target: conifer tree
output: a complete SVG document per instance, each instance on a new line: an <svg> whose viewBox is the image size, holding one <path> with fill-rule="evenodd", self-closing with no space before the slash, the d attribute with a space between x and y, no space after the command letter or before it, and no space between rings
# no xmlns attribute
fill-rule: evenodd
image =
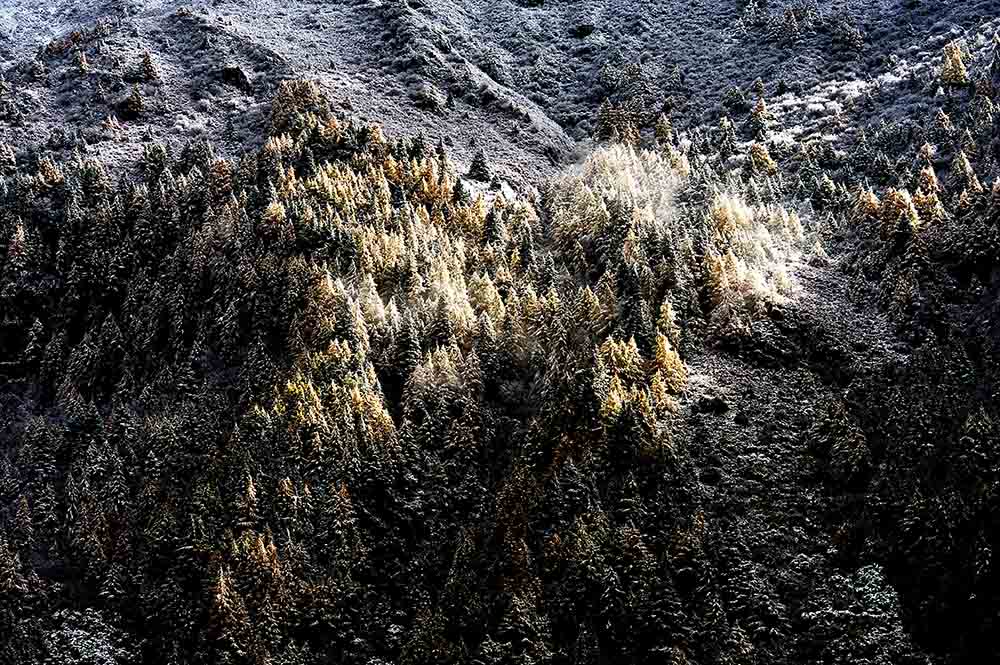
<svg viewBox="0 0 1000 665"><path fill-rule="evenodd" d="M674 144L674 132L672 124L669 118L665 113L661 113L658 117L655 127L655 137L658 144L662 147L668 146Z"/></svg>
<svg viewBox="0 0 1000 665"><path fill-rule="evenodd" d="M766 141L769 129L773 123L774 117L767 107L763 97L759 97L758 100L751 113L750 120L750 129L756 141Z"/></svg>
<svg viewBox="0 0 1000 665"><path fill-rule="evenodd" d="M880 184L889 184L893 179L893 166L884 152L878 149L875 154L869 168L871 174L874 181Z"/></svg>
<svg viewBox="0 0 1000 665"><path fill-rule="evenodd" d="M5 620L15 608L9 607L9 599L13 599L27 591L26 584L20 569L21 565L20 557L15 548L11 547L6 538L0 533L0 626L5 626L9 629Z"/></svg>
<svg viewBox="0 0 1000 665"><path fill-rule="evenodd" d="M890 189L886 194L880 206L882 219L882 233L884 238L888 239L892 238L904 242L908 240L919 231L923 223L915 207L910 193L906 190Z"/></svg>
<svg viewBox="0 0 1000 665"><path fill-rule="evenodd" d="M956 41L945 45L942 68L940 72L940 78L943 83L951 89L967 86L970 82L969 75L964 62L964 57L961 46Z"/></svg>
<svg viewBox="0 0 1000 665"><path fill-rule="evenodd" d="M792 42L799 36L801 29L794 8L788 7L783 11L780 23L778 27L778 33L781 39L788 42Z"/></svg>
<svg viewBox="0 0 1000 665"><path fill-rule="evenodd" d="M88 61L85 51L81 50L77 50L74 57L78 71L83 74L87 74L91 71L91 67Z"/></svg>
<svg viewBox="0 0 1000 665"><path fill-rule="evenodd" d="M224 568L220 568L217 573L211 591L212 626L221 650L220 658L227 660L234 659L237 663L246 656L248 624L248 613L244 602L234 585L231 572Z"/></svg>
<svg viewBox="0 0 1000 665"><path fill-rule="evenodd" d="M27 497L22 494L17 501L13 520L12 539L13 545L22 552L30 554L35 542L35 533L31 508Z"/></svg>
<svg viewBox="0 0 1000 665"><path fill-rule="evenodd" d="M120 116L128 120L133 120L138 118L144 113L145 107L145 101L142 94L139 90L138 86L133 86L129 94L122 103L120 107Z"/></svg>
<svg viewBox="0 0 1000 665"><path fill-rule="evenodd" d="M739 86L732 86L724 92L722 103L731 113L738 114L746 113L751 110L751 106L746 94Z"/></svg>
<svg viewBox="0 0 1000 665"><path fill-rule="evenodd" d="M683 391L687 377L686 369L677 352L666 335L658 332L656 340L656 345L654 358L656 370L662 378L668 391L675 394Z"/></svg>
<svg viewBox="0 0 1000 665"><path fill-rule="evenodd" d="M966 190L972 195L982 194L984 190L966 154L963 150L959 150L952 161L951 170L951 178L955 191L961 191Z"/></svg>
<svg viewBox="0 0 1000 665"><path fill-rule="evenodd" d="M669 300L664 300L660 308L657 323L658 331L666 337L674 348L679 347L680 343L681 328L677 323L677 317L676 312Z"/></svg>
<svg viewBox="0 0 1000 665"><path fill-rule="evenodd" d="M489 182L492 178L492 172L489 166L488 158L484 149L480 148L476 153L470 166L468 177L479 182Z"/></svg>
<svg viewBox="0 0 1000 665"><path fill-rule="evenodd" d="M629 145L638 145L640 136L634 115L627 107L614 104L606 99L599 108L596 126L596 135L598 139Z"/></svg>
<svg viewBox="0 0 1000 665"><path fill-rule="evenodd" d="M16 155L10 144L4 142L0 144L0 175L7 176L13 175L16 171L17 165Z"/></svg>
<svg viewBox="0 0 1000 665"><path fill-rule="evenodd" d="M736 153L738 141L734 125L728 116L724 116L720 119L718 148L720 156L724 159L727 159Z"/></svg>
<svg viewBox="0 0 1000 665"><path fill-rule="evenodd" d="M776 173L778 168L776 163L772 158L767 148L764 144L755 142L750 147L747 163L748 170L751 174L758 175L772 175Z"/></svg>
<svg viewBox="0 0 1000 665"><path fill-rule="evenodd" d="M143 80L149 82L160 80L160 74L159 69L153 59L151 54L148 50L144 50L142 56L140 67L140 72Z"/></svg>

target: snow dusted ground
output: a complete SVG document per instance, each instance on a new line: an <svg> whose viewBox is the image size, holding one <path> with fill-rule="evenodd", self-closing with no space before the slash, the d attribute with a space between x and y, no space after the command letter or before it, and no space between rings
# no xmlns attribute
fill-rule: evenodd
<svg viewBox="0 0 1000 665"><path fill-rule="evenodd" d="M817 3L819 15L841 17L860 31L865 45L858 52L843 49L823 25L786 42L770 38L766 28L738 29L744 3L708 1L583 0L537 4L520 0L369 0L330 3L317 0L71 1L0 0L0 60L15 90L32 110L22 128L0 124L0 138L17 146L46 142L52 129L93 129L113 110L115 89L107 102L93 102L94 77L72 76L72 54L47 58L48 76L40 80L17 75L20 67L56 37L104 21L110 34L86 47L93 70L113 75L116 62L127 66L148 49L162 70L162 85L148 91L154 111L126 128L119 145L94 148L110 156L134 153L127 145L150 137L179 144L196 137L209 136L225 150L238 150L259 137L271 91L282 78L305 76L320 81L343 113L380 122L392 133L425 134L429 140L443 139L460 162L467 162L483 146L502 173L514 181L536 181L584 151L604 94L600 76L607 63L640 63L654 104L665 103L676 125L717 124L723 93L734 84L748 92L758 77L781 125L799 140L830 135L829 120L839 112L850 114L855 100L877 87L900 100L889 113L923 113L924 100L898 92L912 76L932 77L945 42L963 36L972 47L986 43L997 26L995 2L875 0ZM226 65L240 66L254 83L250 94L219 83L219 70ZM789 2L771 2L769 11L777 18Z"/></svg>

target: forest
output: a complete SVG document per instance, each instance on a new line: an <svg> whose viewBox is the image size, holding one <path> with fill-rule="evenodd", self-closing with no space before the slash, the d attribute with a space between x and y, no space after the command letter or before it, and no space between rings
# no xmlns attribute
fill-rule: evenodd
<svg viewBox="0 0 1000 665"><path fill-rule="evenodd" d="M485 150L460 171L445 145L343 116L314 81L289 78L276 89L260 148L225 158L204 138L179 149L149 141L136 161L109 165L78 151L64 158L6 143L0 156L0 662L74 664L553 663L921 665L995 660L1000 581L992 555L1000 543L1000 110L1000 48L979 68L957 42L944 53L942 108L922 124L901 122L863 129L846 152L782 142L764 92L733 89L717 126L676 129L666 113L650 113L639 72L609 68L592 153L535 189L500 186ZM830 321L803 305L809 275L847 285ZM706 390L703 377L716 367L749 392L738 409L734 389ZM804 525L796 540L767 526L787 521ZM128 109L144 114L139 86Z"/></svg>

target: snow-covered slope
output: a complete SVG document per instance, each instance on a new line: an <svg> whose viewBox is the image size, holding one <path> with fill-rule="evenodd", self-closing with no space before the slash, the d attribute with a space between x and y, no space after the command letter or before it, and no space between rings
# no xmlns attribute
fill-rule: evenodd
<svg viewBox="0 0 1000 665"><path fill-rule="evenodd" d="M552 2L517 0L364 0L356 2L324 2L317 0L220 0L189 3L173 0L119 2L6 0L0 3L0 53L10 85L3 98L24 110L24 125L7 121L0 128L0 137L19 148L36 142L60 149L66 141L49 139L52 130L83 132L94 150L111 158L137 151L136 144L150 138L178 143L206 135L226 150L237 150L259 138L272 90L281 79L300 75L317 80L345 114L366 117L394 132L444 140L458 160L468 162L480 146L509 180L535 181L569 160L593 132L598 106L609 93L608 72L631 63L639 65L651 113L667 110L676 124L715 124L721 113L746 113L719 105L726 91L736 84L753 100L752 84L759 77L782 127L794 128L799 137L829 133L826 124L838 111L850 113L855 99L882 76L895 96L907 81L899 73L931 75L943 43L963 35L971 43L991 35L995 13L988 2L869 0L846 3L772 2L754 17L740 2L611 0ZM132 88L127 72L147 50L161 70L161 81L140 85L149 107L142 117L125 125L112 144L98 140L100 125ZM240 68L252 85L244 89L226 83L224 68ZM88 33L83 41L45 50L75 29ZM799 33L789 37L783 19L794 8ZM91 71L79 72L75 51L84 51ZM43 74L31 70L35 56L45 64Z"/></svg>

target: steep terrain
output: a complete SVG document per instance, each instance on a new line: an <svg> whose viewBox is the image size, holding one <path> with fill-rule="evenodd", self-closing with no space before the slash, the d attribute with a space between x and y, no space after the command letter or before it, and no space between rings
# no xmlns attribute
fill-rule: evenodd
<svg viewBox="0 0 1000 665"><path fill-rule="evenodd" d="M870 124L874 107L895 118L926 113L925 90L945 42L964 37L973 46L997 26L990 2L924 2L873 0L840 3L772 2L754 12L737 2L649 2L629 0L574 1L558 3L464 0L324 2L317 0L184 2L177 0L55 3L40 10L34 2L4 2L2 47L12 90L4 95L24 112L23 127L4 127L8 143L49 142L53 130L80 131L95 149L112 157L150 136L177 144L205 135L231 152L258 144L267 104L278 82L293 75L316 80L345 114L379 121L391 131L443 139L459 161L467 165L481 147L509 180L532 183L575 158L575 143L593 135L601 101L634 94L634 85L621 90L623 77L638 76L648 114L664 108L682 127L716 123L724 110L740 123L751 108L719 104L735 85L753 102L752 84L760 78L778 121L800 140L823 137L841 144L844 128ZM136 63L147 50L162 75L160 81L138 81L150 101L141 122L125 121L113 147L103 141L99 126L129 92ZM90 72L78 72L74 54L81 49L88 57ZM89 34L78 42L60 44L73 29ZM882 95L877 104L863 107L857 103L871 92ZM40 48L43 67L28 66ZM788 12L799 18L790 28L785 19Z"/></svg>
<svg viewBox="0 0 1000 665"><path fill-rule="evenodd" d="M0 0L0 521L0 663L536 663L959 664L996 651L1000 486L1000 316L1000 129L1000 21L994 1L723 2L407 0L344 2L253 0L34 3Z"/></svg>

